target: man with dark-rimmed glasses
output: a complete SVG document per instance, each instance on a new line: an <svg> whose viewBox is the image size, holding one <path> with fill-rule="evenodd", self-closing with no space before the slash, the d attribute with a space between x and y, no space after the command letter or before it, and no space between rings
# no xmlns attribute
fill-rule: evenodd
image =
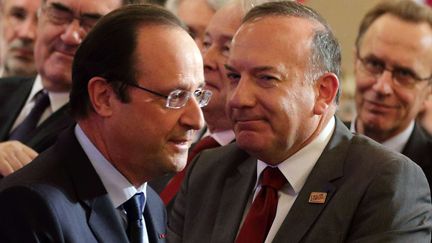
<svg viewBox="0 0 432 243"><path fill-rule="evenodd" d="M9 174L21 168L54 143L60 131L73 124L73 120L66 114L71 82L71 65L76 50L84 38L100 17L117 8L133 1L127 0L104 0L100 1L86 0L44 0L38 12L38 25L37 30L39 34L35 42L35 63L38 74L36 77L29 77L7 78L0 80L0 178Z"/></svg>
<svg viewBox="0 0 432 243"><path fill-rule="evenodd" d="M432 141L430 136L415 120L431 90L432 76L432 9L408 0L399 0L397 1L386 1L379 4L367 13L360 26L356 42L355 74L356 82L356 92L355 96L357 116L351 123L351 130L365 135L391 149L402 153L421 166L431 186L432 180Z"/></svg>

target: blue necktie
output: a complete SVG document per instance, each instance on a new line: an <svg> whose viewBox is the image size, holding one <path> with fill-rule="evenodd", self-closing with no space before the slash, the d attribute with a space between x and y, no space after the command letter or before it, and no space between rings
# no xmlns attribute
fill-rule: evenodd
<svg viewBox="0 0 432 243"><path fill-rule="evenodd" d="M131 243L143 243L144 234L143 213L143 208L145 200L144 193L141 192L136 194L131 198L123 204L123 207L126 212L128 221L127 233Z"/></svg>
<svg viewBox="0 0 432 243"><path fill-rule="evenodd" d="M35 104L34 106L28 115L23 121L23 122L16 127L11 133L8 140L17 140L22 142L26 142L30 138L29 135L36 127L42 115L50 103L49 97L47 92L40 91L35 98Z"/></svg>

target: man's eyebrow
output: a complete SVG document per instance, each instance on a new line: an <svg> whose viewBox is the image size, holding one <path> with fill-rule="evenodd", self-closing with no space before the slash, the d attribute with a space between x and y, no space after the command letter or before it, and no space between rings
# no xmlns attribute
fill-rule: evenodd
<svg viewBox="0 0 432 243"><path fill-rule="evenodd" d="M62 11L70 13L70 14L74 14L74 12L72 9L65 5L57 2L53 2L52 4L51 2L51 7L52 7L60 11ZM96 20L100 19L103 15L102 14L94 13L84 13L79 15L81 16L79 17L83 17L92 19Z"/></svg>
<svg viewBox="0 0 432 243"><path fill-rule="evenodd" d="M275 68L271 66L259 66L261 67L256 67L252 68L252 72L260 72L265 71L274 70ZM235 68L227 64L224 65L227 70L233 72L238 72Z"/></svg>
<svg viewBox="0 0 432 243"><path fill-rule="evenodd" d="M68 7L67 6L57 2L52 2L50 5L50 7L52 7L56 9L57 10L65 12L68 12L72 14L74 13L72 9Z"/></svg>
<svg viewBox="0 0 432 243"><path fill-rule="evenodd" d="M237 72L237 70L233 67L227 64L224 64L225 69L227 69L229 71L233 72Z"/></svg>

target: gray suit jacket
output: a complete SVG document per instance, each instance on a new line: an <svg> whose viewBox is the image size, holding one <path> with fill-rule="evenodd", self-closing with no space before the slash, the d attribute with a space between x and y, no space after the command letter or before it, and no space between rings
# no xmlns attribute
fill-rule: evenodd
<svg viewBox="0 0 432 243"><path fill-rule="evenodd" d="M122 221L120 213L113 205L99 177L76 139L72 128L65 131L54 146L44 152L31 163L15 173L3 179L0 183L0 242L10 243L17 242L54 242L58 243L65 242L84 242L125 243L129 242ZM147 199L144 214L150 242L165 242L166 224L166 213L162 202L159 197L151 188L147 187Z"/></svg>
<svg viewBox="0 0 432 243"><path fill-rule="evenodd" d="M382 146L363 136L352 135L341 122L337 120L335 133L317 162L275 237L273 242L287 242L291 243L306 242L327 242L331 243L344 242L404 242L431 242L432 208L428 183L421 169L414 163L404 156L387 150ZM256 159L243 151L234 143L224 147L207 151L198 156L191 166L178 195L169 219L168 232L168 242L202 242L223 243L234 242L249 197L256 179ZM327 198L324 204L307 203L311 192L327 192Z"/></svg>

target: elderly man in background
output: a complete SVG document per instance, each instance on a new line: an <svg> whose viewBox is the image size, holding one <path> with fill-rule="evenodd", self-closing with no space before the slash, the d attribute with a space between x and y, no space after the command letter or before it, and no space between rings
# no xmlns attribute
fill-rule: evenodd
<svg viewBox="0 0 432 243"><path fill-rule="evenodd" d="M196 42L201 51L203 47L204 36L205 30L215 12L227 2L230 0L168 0L165 4L166 8L173 12L175 14L188 26L189 32Z"/></svg>
<svg viewBox="0 0 432 243"><path fill-rule="evenodd" d="M34 62L34 45L37 33L37 11L41 5L41 0L0 0L0 43L2 52L0 54L0 77L21 76L32 76L36 74L36 70Z"/></svg>
<svg viewBox="0 0 432 243"><path fill-rule="evenodd" d="M203 66L200 51L179 20L170 12L154 5L131 5L113 12L102 18L81 44L75 56L72 73L73 80L70 101L71 113L77 122L76 126L64 131L52 148L45 151L29 165L2 180L0 184L0 237L2 242L108 242L118 243L129 242L165 242L166 232L166 219L165 208L157 194L147 186L147 181L166 172L176 172L184 167L193 132L203 126L203 117L200 108L206 105L211 97L211 92L201 89L204 85Z"/></svg>
<svg viewBox="0 0 432 243"><path fill-rule="evenodd" d="M402 153L418 164L423 170L429 182L429 186L432 186L432 138L415 119L423 109L424 104L431 93L432 84L432 9L409 0L397 0L395 1L384 1L369 11L362 20L356 42L355 57L355 67L356 89L355 98L357 115L351 124L351 130L369 137L382 144L392 150Z"/></svg>
<svg viewBox="0 0 432 243"><path fill-rule="evenodd" d="M117 8L131 2L127 0L104 0L100 1L86 0L44 0L41 6L37 31L38 35L35 44L35 62L38 73L37 77L27 78L20 77L0 79L0 177L5 176L17 170L35 158L37 154L46 149L55 142L60 131L73 124L73 120L67 113L67 107L71 85L71 68L74 55L76 50L86 35L96 23L100 17Z"/></svg>
<svg viewBox="0 0 432 243"><path fill-rule="evenodd" d="M262 4L249 11L244 18L241 26L234 36L227 64L229 83L227 98L227 113L232 123L236 138L236 142L223 147L205 151L196 157L189 168L170 215L167 238L172 242L234 242L238 243L327 242L430 242L432 223L432 205L426 178L419 167L403 155L389 150L368 138L352 134L335 115L339 93L340 47L326 21L312 9L295 2L284 1Z"/></svg>

